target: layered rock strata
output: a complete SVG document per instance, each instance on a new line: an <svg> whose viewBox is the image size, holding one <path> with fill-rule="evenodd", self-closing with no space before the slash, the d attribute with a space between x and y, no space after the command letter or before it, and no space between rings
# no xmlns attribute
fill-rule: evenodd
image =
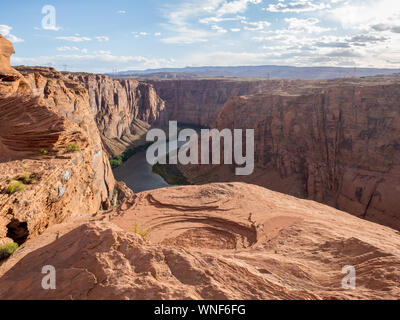
<svg viewBox="0 0 400 320"><path fill-rule="evenodd" d="M169 119L186 124L193 124L203 126L214 126L217 117L224 105L230 98L238 96L262 93L262 92L289 88L297 85L299 81L293 80L258 80L224 79L206 79L204 80L146 80L146 82L152 84L156 90L157 94L165 101L167 112Z"/></svg>
<svg viewBox="0 0 400 320"><path fill-rule="evenodd" d="M12 46L5 38L0 38L1 70L3 74L0 79L0 242L14 241L20 244L31 238L40 234L50 226L63 221L68 217L91 214L110 207L110 203L114 193L114 179L90 106L88 93L81 84L68 79L52 68L20 68L18 72L10 67L9 60ZM15 190L12 186L20 186Z"/></svg>
<svg viewBox="0 0 400 320"><path fill-rule="evenodd" d="M68 74L69 78L81 82L85 86L88 91L92 110L95 115L95 119L103 140L108 151L111 155L117 155L123 153L127 148L136 146L145 143L145 136L150 127L157 126L165 126L167 122L167 115L165 111L165 103L157 94L153 86L145 83L134 80L119 80L103 75L94 75L88 74L84 75Z"/></svg>
<svg viewBox="0 0 400 320"><path fill-rule="evenodd" d="M258 184L275 190L325 203L363 218L400 229L399 202L398 194L400 186L400 123L395 119L400 119L400 82L398 77L359 80L355 83L341 83L337 80L327 83L327 85L302 92L290 92L286 94L263 94L232 98L225 104L216 121L216 127L220 129L255 129L255 154L256 170L250 177L236 177L232 167L220 166L205 166L181 167L186 176L193 182L200 183L207 181L245 181Z"/></svg>

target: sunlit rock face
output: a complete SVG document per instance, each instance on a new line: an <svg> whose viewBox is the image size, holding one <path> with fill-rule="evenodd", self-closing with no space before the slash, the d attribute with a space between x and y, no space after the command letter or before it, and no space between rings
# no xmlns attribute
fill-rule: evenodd
<svg viewBox="0 0 400 320"><path fill-rule="evenodd" d="M51 68L21 68L17 71L9 66L9 56L13 51L12 46L5 38L0 38L1 65L0 86L0 241L5 242L12 240L21 243L40 234L53 224L61 222L73 216L88 215L109 207L114 189L114 179L89 103L89 97L85 88L79 83L66 78L62 74ZM24 190L11 193L8 188L13 181L23 180L25 176Z"/></svg>
<svg viewBox="0 0 400 320"><path fill-rule="evenodd" d="M400 235L395 230L359 219L351 215L312 201L302 200L244 183L220 183L153 190L129 197L118 210L88 218L76 219L72 222L53 226L42 235L29 242L0 267L0 299L251 299L400 299ZM42 267L50 264L56 269L56 290L42 290ZM349 290L346 270L345 266L351 266L356 272L355 290Z"/></svg>

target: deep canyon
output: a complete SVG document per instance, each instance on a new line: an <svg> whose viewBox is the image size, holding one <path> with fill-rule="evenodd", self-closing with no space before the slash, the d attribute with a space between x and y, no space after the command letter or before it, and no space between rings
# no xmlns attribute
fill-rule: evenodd
<svg viewBox="0 0 400 320"><path fill-rule="evenodd" d="M255 129L255 154L256 170L252 175L244 178L235 176L233 166L218 166L202 165L181 166L181 170L192 183L239 181L248 182L298 197L318 201L366 219L400 229L399 200L397 196L400 186L400 126L397 120L400 116L399 92L400 75L373 77L355 79L313 80L257 80L253 81L233 79L223 80L154 80L150 82L164 101L169 119L221 129Z"/></svg>
<svg viewBox="0 0 400 320"><path fill-rule="evenodd" d="M15 52L12 44L0 35L0 245L15 242L21 246L12 256L0 262L0 299L398 299L400 295L400 217L399 213L400 163L400 77L396 75L355 79L314 80L250 80L236 79L150 80L116 79L103 75L63 73L51 68L37 67L10 67L10 56ZM253 175L236 182L231 166L188 166L179 169L194 185L160 189L137 193L115 179L108 158L143 143L147 130L156 127L164 128L170 119L183 123L216 128L255 128L256 170ZM51 292L41 288L41 268L49 263L57 269L57 289ZM342 289L342 267L353 265L357 271L357 290Z"/></svg>

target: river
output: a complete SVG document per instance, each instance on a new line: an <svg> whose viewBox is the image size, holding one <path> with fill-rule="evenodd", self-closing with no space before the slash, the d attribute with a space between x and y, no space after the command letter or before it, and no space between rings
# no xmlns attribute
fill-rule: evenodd
<svg viewBox="0 0 400 320"><path fill-rule="evenodd" d="M147 162L146 155L146 151L140 151L131 157L125 162L115 169L113 170L116 180L125 182L126 185L130 188L136 193L160 188L171 187L161 176L157 174L152 172L152 166ZM179 148L186 143L183 142L179 142ZM167 151L170 145L167 142Z"/></svg>

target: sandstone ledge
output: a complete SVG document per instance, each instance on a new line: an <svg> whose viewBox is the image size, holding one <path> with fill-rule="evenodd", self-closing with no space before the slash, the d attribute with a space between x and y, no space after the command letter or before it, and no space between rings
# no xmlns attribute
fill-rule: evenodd
<svg viewBox="0 0 400 320"><path fill-rule="evenodd" d="M0 299L301 299L398 299L400 295L398 284L400 280L400 234L394 230L358 219L350 215L311 201L301 200L252 185L236 183L171 188L142 193L123 210L79 221L53 226L41 236L24 245L0 268ZM57 271L57 289L51 292L41 289L41 268L45 265L54 265ZM357 271L357 290L345 290L341 288L342 268L346 265L353 265ZM152 228L147 241L134 233L135 223L142 229Z"/></svg>

